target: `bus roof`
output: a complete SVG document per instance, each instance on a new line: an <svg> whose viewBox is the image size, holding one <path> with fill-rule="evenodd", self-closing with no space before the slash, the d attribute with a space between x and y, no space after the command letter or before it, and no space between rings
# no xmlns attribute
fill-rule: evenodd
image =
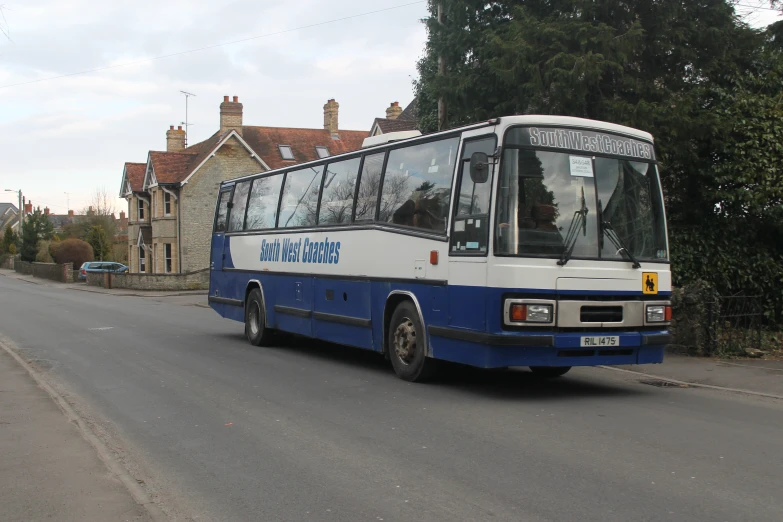
<svg viewBox="0 0 783 522"><path fill-rule="evenodd" d="M589 130L595 130L625 135L646 141L653 142L653 137L650 133L622 125L596 120L567 116L545 115L517 115L515 116L506 116L433 133L419 135L389 143L383 143L330 157L317 159L309 162L294 164L282 168L259 172L223 181L221 185L232 185L239 181L275 171L281 171L304 168L311 164L320 163L333 160L345 156L363 154L392 145L396 146L408 142L419 140L427 140L440 135L446 135L491 125L505 127L519 125L537 125L579 128Z"/></svg>

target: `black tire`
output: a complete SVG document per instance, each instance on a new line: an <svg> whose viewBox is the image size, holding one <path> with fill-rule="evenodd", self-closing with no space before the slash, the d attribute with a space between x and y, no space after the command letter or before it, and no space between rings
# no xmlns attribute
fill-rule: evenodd
<svg viewBox="0 0 783 522"><path fill-rule="evenodd" d="M556 367L540 366L531 366L530 369L537 377L546 378L556 378L565 375L572 367L568 366Z"/></svg>
<svg viewBox="0 0 783 522"><path fill-rule="evenodd" d="M259 289L255 288L249 294L245 307L245 335L252 345L257 346L264 346L269 345L273 334L272 330L266 327L265 322L265 311L263 298Z"/></svg>
<svg viewBox="0 0 783 522"><path fill-rule="evenodd" d="M411 382L422 382L432 378L437 370L437 361L426 356L426 334L417 310L413 303L409 301L403 301L398 305L393 314L389 325L388 336L388 354L395 372L399 378Z"/></svg>

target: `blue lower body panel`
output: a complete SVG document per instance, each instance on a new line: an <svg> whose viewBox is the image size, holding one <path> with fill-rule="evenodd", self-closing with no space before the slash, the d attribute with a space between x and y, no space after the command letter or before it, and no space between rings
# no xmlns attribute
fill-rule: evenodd
<svg viewBox="0 0 783 522"><path fill-rule="evenodd" d="M422 281L396 282L371 280L328 278L304 274L253 273L241 271L214 271L210 287L210 306L223 317L244 321L244 306L249 284L260 283L265 302L267 326L280 330L346 345L377 351L383 351L385 308L389 295L396 291L402 291L414 296L428 330L429 355L434 358L484 368L516 366L582 366L662 363L669 335L665 330L650 332L625 331L621 332L506 332L500 323L502 295L515 290L456 287ZM619 337L619 346L586 348L580 346L583 335L592 336L610 335ZM457 321L456 317L469 317L471 310L475 321Z"/></svg>

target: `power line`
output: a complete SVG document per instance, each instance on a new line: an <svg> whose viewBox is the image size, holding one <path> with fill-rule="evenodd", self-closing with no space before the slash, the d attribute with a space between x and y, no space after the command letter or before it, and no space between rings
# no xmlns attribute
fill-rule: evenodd
<svg viewBox="0 0 783 522"><path fill-rule="evenodd" d="M92 73L169 58L202 51L274 36L335 23L398 9L409 6L421 4L426 2L426 0L418 0L413 2L367 12L362 13L279 31L211 45L143 59L81 71L54 76L12 84L0 86L1 89L27 85L74 76Z"/></svg>
<svg viewBox="0 0 783 522"><path fill-rule="evenodd" d="M752 5L740 3L734 3L735 6L744 7L749 9L758 10L778 11L778 9L770 7L766 7L761 5Z"/></svg>

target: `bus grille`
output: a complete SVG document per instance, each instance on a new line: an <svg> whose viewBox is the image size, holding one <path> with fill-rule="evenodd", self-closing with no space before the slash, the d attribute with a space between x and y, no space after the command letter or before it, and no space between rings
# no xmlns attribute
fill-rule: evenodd
<svg viewBox="0 0 783 522"><path fill-rule="evenodd" d="M582 306L580 313L580 321L584 323L618 323L623 321L623 306Z"/></svg>

